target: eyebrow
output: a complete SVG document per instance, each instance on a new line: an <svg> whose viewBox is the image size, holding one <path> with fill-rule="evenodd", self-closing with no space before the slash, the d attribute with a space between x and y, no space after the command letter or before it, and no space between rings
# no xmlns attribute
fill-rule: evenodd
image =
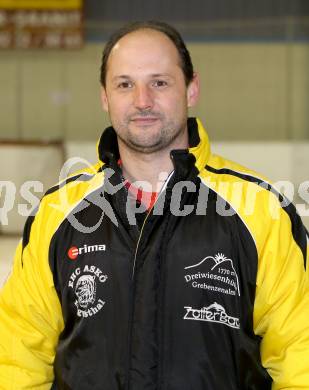
<svg viewBox="0 0 309 390"><path fill-rule="evenodd" d="M171 75L164 73L159 73L155 74L152 74L151 77L173 77Z"/></svg>
<svg viewBox="0 0 309 390"><path fill-rule="evenodd" d="M128 75L121 75L113 77L112 81L117 81L119 79L130 79L132 78ZM173 77L168 74L162 73L154 73L156 74L151 74L150 77Z"/></svg>
<svg viewBox="0 0 309 390"><path fill-rule="evenodd" d="M120 75L118 76L113 77L113 80L119 79L119 78L123 79L127 79L131 77L128 75Z"/></svg>

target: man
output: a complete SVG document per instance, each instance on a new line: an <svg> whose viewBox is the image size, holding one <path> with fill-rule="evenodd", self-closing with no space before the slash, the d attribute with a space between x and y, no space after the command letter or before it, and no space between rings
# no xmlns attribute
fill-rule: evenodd
<svg viewBox="0 0 309 390"><path fill-rule="evenodd" d="M28 219L22 241L17 251L13 272L0 296L0 387L6 389L135 389L203 390L246 389L309 389L309 317L308 282L305 271L307 263L307 242L306 231L292 206L257 174L229 161L211 154L207 135L200 121L187 117L187 110L197 102L199 89L198 76L193 71L190 56L179 34L170 26L155 21L127 26L114 34L105 47L101 69L102 105L109 114L113 126L105 130L98 144L99 162L95 167L73 175L46 193L35 216Z"/></svg>

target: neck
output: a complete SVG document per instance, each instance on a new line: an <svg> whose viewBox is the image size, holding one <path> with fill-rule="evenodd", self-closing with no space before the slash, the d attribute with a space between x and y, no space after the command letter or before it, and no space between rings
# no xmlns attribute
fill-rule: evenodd
<svg viewBox="0 0 309 390"><path fill-rule="evenodd" d="M122 166L122 173L125 179L132 183L137 181L141 182L145 182L144 190L150 192L160 192L161 189L167 177L174 169L170 154L171 150L188 148L188 133L185 132L184 136L176 141L166 149L147 154L138 152L129 148L119 139L118 140L119 149Z"/></svg>

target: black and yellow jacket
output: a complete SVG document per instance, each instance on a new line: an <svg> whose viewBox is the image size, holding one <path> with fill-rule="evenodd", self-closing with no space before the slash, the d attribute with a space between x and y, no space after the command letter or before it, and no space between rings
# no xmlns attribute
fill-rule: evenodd
<svg viewBox="0 0 309 390"><path fill-rule="evenodd" d="M147 390L170 390L309 389L309 308L307 264L307 234L293 206L260 176L236 164L211 154L207 135L199 121L189 118L190 149L171 152L175 169L164 186L153 209L149 213L136 215L139 223L135 224L135 215L127 201L127 195L117 163L119 157L115 132L111 127L104 132L98 145L100 163L63 181L45 194L34 217L28 217L22 240L17 250L12 273L0 294L0 389Z"/></svg>

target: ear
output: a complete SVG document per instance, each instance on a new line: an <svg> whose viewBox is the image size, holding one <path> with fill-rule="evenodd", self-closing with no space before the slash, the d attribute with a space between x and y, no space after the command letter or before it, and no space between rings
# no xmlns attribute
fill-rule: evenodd
<svg viewBox="0 0 309 390"><path fill-rule="evenodd" d="M102 85L101 90L101 102L103 110L107 112L109 111L108 105L108 101L106 91L106 90Z"/></svg>
<svg viewBox="0 0 309 390"><path fill-rule="evenodd" d="M188 107L192 107L196 105L198 101L199 97L200 87L200 80L198 74L195 72L194 72L192 81L190 83L187 88L187 105Z"/></svg>

